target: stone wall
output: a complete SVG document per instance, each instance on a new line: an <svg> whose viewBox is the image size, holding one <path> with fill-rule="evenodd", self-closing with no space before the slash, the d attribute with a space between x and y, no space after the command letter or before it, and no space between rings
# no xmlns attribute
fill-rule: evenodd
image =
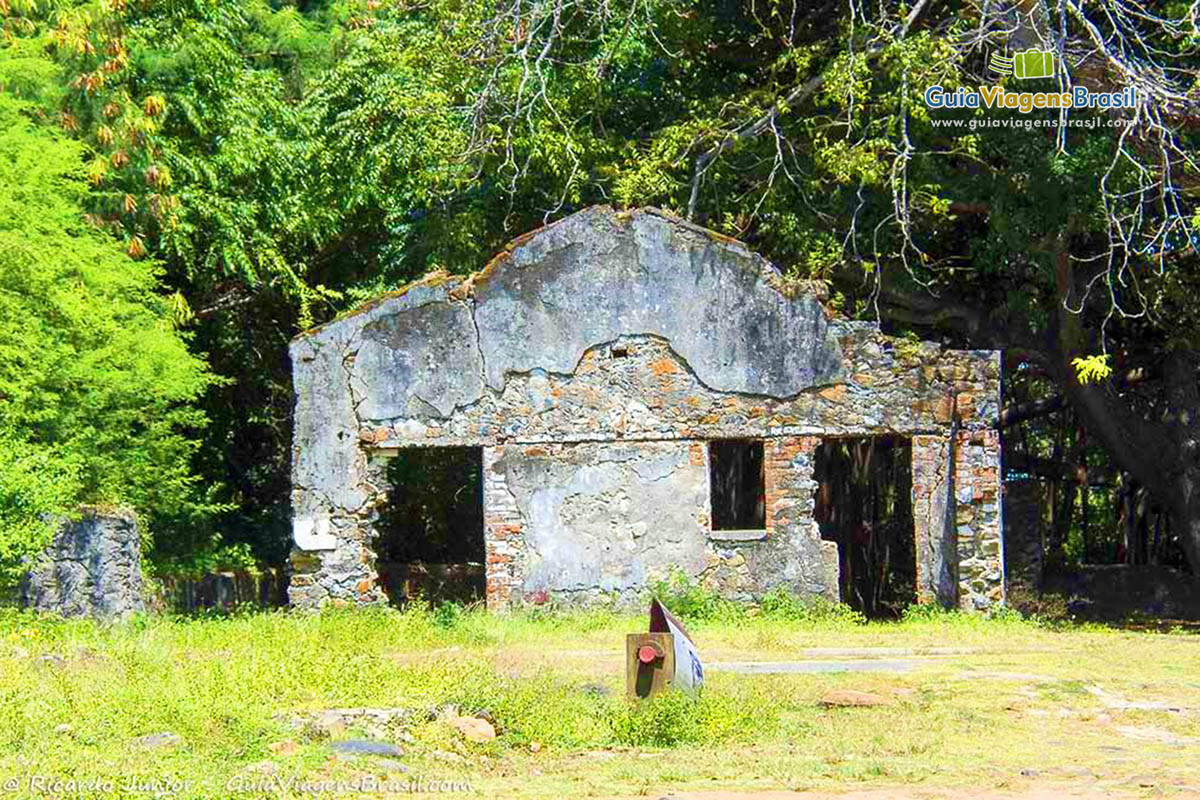
<svg viewBox="0 0 1200 800"><path fill-rule="evenodd" d="M1176 620L1200 621L1200 582L1191 575L1170 567L1158 565L1121 565L1085 565L1067 572L1046 574L1043 583L1043 591L1048 594L1062 594L1066 599L1069 613L1082 619L1112 621L1123 621L1131 617L1150 617L1159 621Z"/></svg>
<svg viewBox="0 0 1200 800"><path fill-rule="evenodd" d="M296 605L379 601L370 545L386 488L381 465L402 447L459 445L484 447L485 536L490 607L556 594L571 599L631 594L655 573L677 565L731 596L754 597L776 585L837 597L837 547L820 541L811 517L814 493L812 451L823 436L902 435L914 438L914 504L918 510L918 545L963 547L946 555L946 570L965 562L961 585L924 597L976 606L995 595L991 529L1000 523L994 495L981 489L1000 464L990 445L950 458L950 440L968 442L999 409L999 355L890 339L871 324L831 320L813 297L788 291L776 270L742 245L653 210L622 213L600 208L582 212L518 240L482 272L461 280L438 273L292 342L291 352L297 396L293 458L295 537L291 599ZM709 530L707 441L723 437L766 441L767 530L734 534ZM970 472L971 499L962 503L964 535L944 512L954 467Z"/></svg>
<svg viewBox="0 0 1200 800"><path fill-rule="evenodd" d="M1001 483L1001 449L998 430L958 431L955 444L954 496L956 501L954 520L958 569L958 605L965 610L985 610L1004 600Z"/></svg>
<svg viewBox="0 0 1200 800"><path fill-rule="evenodd" d="M89 616L106 619L119 618L143 610L140 541L136 517L130 512L103 513L86 508L79 519L64 521L57 530L50 546L25 577L21 588L22 604L39 611L54 612L66 617Z"/></svg>
<svg viewBox="0 0 1200 800"><path fill-rule="evenodd" d="M913 489L918 601L971 610L985 610L1004 600L1000 443L997 430L961 430L949 436L917 436L913 438Z"/></svg>
<svg viewBox="0 0 1200 800"><path fill-rule="evenodd" d="M571 601L614 600L632 594L673 565L695 575L704 566L708 530L699 510L708 508L708 473L703 461L697 463L688 442L603 442L508 446L490 468L503 474L503 489L494 484L485 487L485 507L506 507L504 523L489 536L497 546L488 558L505 557L500 563L512 570L503 577L529 595L546 594ZM492 486L503 495L494 505L487 501Z"/></svg>

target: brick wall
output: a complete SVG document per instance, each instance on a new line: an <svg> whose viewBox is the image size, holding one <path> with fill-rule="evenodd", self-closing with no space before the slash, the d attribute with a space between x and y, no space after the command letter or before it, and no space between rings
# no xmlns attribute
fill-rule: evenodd
<svg viewBox="0 0 1200 800"><path fill-rule="evenodd" d="M521 564L523 541L522 519L513 495L508 488L503 462L506 446L483 448L484 496L484 530L486 569L486 602L489 610L501 610L516 599L521 599ZM517 446L508 446L515 450Z"/></svg>

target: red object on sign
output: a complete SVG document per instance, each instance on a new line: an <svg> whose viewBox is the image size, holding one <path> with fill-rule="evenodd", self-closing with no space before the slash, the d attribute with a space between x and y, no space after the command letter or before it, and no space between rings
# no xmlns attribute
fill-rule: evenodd
<svg viewBox="0 0 1200 800"><path fill-rule="evenodd" d="M655 660L659 656L654 647L648 645L644 645L638 649L638 657L640 662L648 664Z"/></svg>

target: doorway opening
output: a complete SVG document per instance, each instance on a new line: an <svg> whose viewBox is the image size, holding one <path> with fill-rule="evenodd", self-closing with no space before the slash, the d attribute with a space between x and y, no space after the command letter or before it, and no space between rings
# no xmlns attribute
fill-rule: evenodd
<svg viewBox="0 0 1200 800"><path fill-rule="evenodd" d="M762 441L740 440L718 440L709 443L709 454L712 524L712 530L765 530L764 445Z"/></svg>
<svg viewBox="0 0 1200 800"><path fill-rule="evenodd" d="M839 590L841 600L870 618L898 618L905 607L916 601L916 559L912 496L911 440L896 437L832 439L824 441L815 452L814 476L818 484L814 513L823 539L837 543L839 556Z"/></svg>
<svg viewBox="0 0 1200 800"><path fill-rule="evenodd" d="M392 605L402 605L417 598L433 603L449 601L468 603L484 599L486 583L482 479L482 447L431 447L401 449L388 465L387 474L390 487L387 505L382 511L375 543L376 564L381 584Z"/></svg>

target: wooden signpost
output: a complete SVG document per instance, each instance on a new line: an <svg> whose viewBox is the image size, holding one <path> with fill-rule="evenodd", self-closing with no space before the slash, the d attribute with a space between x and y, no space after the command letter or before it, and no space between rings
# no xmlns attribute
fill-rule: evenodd
<svg viewBox="0 0 1200 800"><path fill-rule="evenodd" d="M656 599L651 603L649 632L628 634L626 642L627 694L628 699L643 699L673 688L691 692L697 691L703 682L703 671L696 647L679 620Z"/></svg>

